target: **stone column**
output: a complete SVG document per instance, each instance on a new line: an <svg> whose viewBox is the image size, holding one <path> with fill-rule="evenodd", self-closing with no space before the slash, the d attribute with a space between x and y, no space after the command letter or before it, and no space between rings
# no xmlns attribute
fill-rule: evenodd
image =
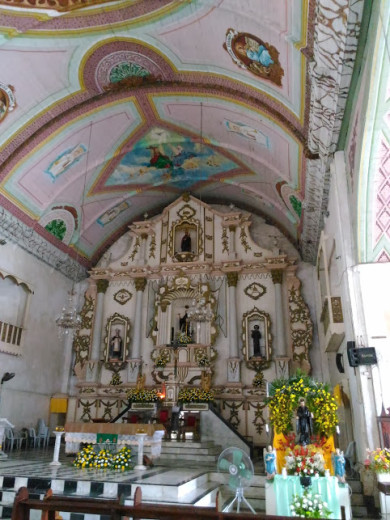
<svg viewBox="0 0 390 520"><path fill-rule="evenodd" d="M239 343L237 327L237 323L236 288L238 280L238 272L229 272L227 274L229 305L229 312L228 317L229 321L228 328L229 348L228 371L228 382L240 382L239 357Z"/></svg>
<svg viewBox="0 0 390 520"><path fill-rule="evenodd" d="M105 279L98 279L96 282L97 292L94 321L93 325L92 338L91 356L87 365L86 380L90 382L97 382L99 371L99 364L101 356L102 327L104 304L104 299L106 291L109 285L109 281Z"/></svg>
<svg viewBox="0 0 390 520"><path fill-rule="evenodd" d="M277 371L279 366L282 372L284 372L283 376L286 377L286 363L288 362L287 351L287 347L285 334L284 313L282 289L283 277L283 269L275 269L271 270L271 274L275 289L275 314L276 318L275 329L275 360Z"/></svg>
<svg viewBox="0 0 390 520"><path fill-rule="evenodd" d="M136 381L138 373L137 366L139 366L141 362L141 353L142 325L143 319L142 312L143 292L146 286L147 281L146 278L136 278L135 281L136 295L134 319L133 339L131 359L132 361L128 363L128 381L132 382Z"/></svg>

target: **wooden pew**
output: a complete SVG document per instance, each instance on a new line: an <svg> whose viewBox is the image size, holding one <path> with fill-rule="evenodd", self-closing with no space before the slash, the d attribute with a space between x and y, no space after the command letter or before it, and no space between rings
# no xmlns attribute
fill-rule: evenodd
<svg viewBox="0 0 390 520"><path fill-rule="evenodd" d="M56 511L80 513L86 514L107 515L112 520L130 519L137 520L143 519L176 520L218 520L290 520L290 517L284 517L271 515L246 513L223 513L212 507L200 507L181 505L166 505L142 503L142 495L140 487L136 489L133 506L125 506L119 503L119 498L112 500L84 497L55 496L50 489L44 499L30 499L27 488L23 487L18 491L14 501L11 520L29 520L31 510L42 510L42 520L55 520ZM345 520L345 511L342 506L342 520Z"/></svg>

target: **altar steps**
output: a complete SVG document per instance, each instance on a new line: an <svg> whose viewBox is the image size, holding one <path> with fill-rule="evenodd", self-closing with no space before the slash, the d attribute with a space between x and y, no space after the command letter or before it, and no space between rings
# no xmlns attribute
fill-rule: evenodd
<svg viewBox="0 0 390 520"><path fill-rule="evenodd" d="M195 462L200 465L215 465L222 450L222 448L213 442L198 442L188 441L184 442L172 441L163 441L162 446L161 455L158 461L158 465L179 460Z"/></svg>

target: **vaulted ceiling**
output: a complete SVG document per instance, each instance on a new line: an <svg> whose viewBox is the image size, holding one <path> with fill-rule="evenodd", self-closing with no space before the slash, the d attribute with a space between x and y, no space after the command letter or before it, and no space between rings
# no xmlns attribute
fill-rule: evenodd
<svg viewBox="0 0 390 520"><path fill-rule="evenodd" d="M355 56L364 0L273 0L271 6L268 0L131 0L104 2L73 0L0 0L0 61L2 65L0 76L0 232L31 248L31 236L38 243L52 244L46 261L67 273L65 258L69 256L88 267L94 265L108 246L128 229L129 223L155 214L185 191L207 202L229 204L261 215L279 227L299 249L304 260L313 261L327 198L329 155L336 147Z"/></svg>

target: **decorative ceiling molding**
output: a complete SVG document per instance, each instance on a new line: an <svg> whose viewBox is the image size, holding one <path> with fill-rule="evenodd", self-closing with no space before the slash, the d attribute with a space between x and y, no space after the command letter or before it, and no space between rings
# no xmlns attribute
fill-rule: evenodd
<svg viewBox="0 0 390 520"><path fill-rule="evenodd" d="M358 43L364 0L319 0L316 7L313 61L310 65L312 82L311 89L308 144L311 154L319 154L319 161L307 161L305 192L305 209L303 215L303 231L301 237L301 249L304 261L315 262L323 220L322 216L328 205L330 174L329 170L330 156L335 152L348 95Z"/></svg>
<svg viewBox="0 0 390 520"><path fill-rule="evenodd" d="M23 249L48 265L59 271L73 281L79 281L87 277L87 270L76 260L50 243L33 229L20 221L3 208L0 208L0 235L9 240L15 243Z"/></svg>
<svg viewBox="0 0 390 520"><path fill-rule="evenodd" d="M18 13L19 16L9 16L10 19L15 19L15 24L17 24L17 18L29 17L34 14L31 10L39 9L43 11L48 10L53 10L61 12L77 11L88 7L88 10L77 15L77 17L72 17L73 20L66 22L75 24L75 18L80 26L80 20L84 20L85 27L90 25L99 21L100 8L102 4L112 3L112 0L0 0L0 5L10 7L17 7L23 11L22 16ZM134 1L122 8L122 19L131 19L149 15L156 11L163 10L163 8L170 4L172 0L140 0ZM118 21L114 14L109 21L113 22ZM95 11L90 9L94 7L98 8Z"/></svg>
<svg viewBox="0 0 390 520"><path fill-rule="evenodd" d="M112 0L0 0L0 5L10 6L14 7L30 9L50 9L62 12L71 11L83 8L110 2Z"/></svg>

